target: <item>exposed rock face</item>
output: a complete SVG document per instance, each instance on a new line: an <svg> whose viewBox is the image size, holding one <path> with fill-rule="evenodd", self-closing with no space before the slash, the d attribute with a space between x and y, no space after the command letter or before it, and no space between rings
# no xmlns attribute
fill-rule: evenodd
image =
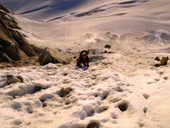
<svg viewBox="0 0 170 128"><path fill-rule="evenodd" d="M21 29L19 28L17 23L12 16L12 12L7 8L1 4L0 5L0 56L0 62L8 62L21 60L24 58L32 56L36 56L36 54L32 48L28 43L24 36L17 30Z"/></svg>
<svg viewBox="0 0 170 128"><path fill-rule="evenodd" d="M45 48L41 55L39 59L41 65L44 65L50 63L61 63L66 64L70 63L71 59L72 58L62 52L58 50L54 50L49 48Z"/></svg>
<svg viewBox="0 0 170 128"><path fill-rule="evenodd" d="M9 13L13 14L11 10L10 10L2 4L0 2L0 10L2 10L8 13Z"/></svg>
<svg viewBox="0 0 170 128"><path fill-rule="evenodd" d="M42 50L42 49L32 45L30 45L22 33L19 32L20 28L15 20L14 16L13 18L13 13L10 10L0 3L0 63L9 63L13 65L14 66L21 66L31 64L37 65L35 64L38 63L38 57L40 56L39 60L41 65L44 65L50 63L63 63L65 64L70 62L70 57L61 52L57 50L54 50L47 48L44 50Z"/></svg>
<svg viewBox="0 0 170 128"><path fill-rule="evenodd" d="M3 62L12 63L12 61L5 53L1 53L0 56L0 62Z"/></svg>

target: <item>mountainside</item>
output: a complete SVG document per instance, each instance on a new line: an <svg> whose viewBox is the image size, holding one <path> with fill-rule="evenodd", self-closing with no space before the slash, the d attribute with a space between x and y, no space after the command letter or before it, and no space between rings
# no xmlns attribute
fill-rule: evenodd
<svg viewBox="0 0 170 128"><path fill-rule="evenodd" d="M50 62L57 63L59 62L64 63L68 63L71 59L71 58L60 51L58 50L46 49L44 50L35 46L29 44L23 33L20 32L22 31L20 28L13 14L10 10L0 3L0 62L1 64L4 63L4 65L9 66L10 64L15 66L19 66L30 65L28 64L34 65L38 64L39 60L41 65L44 65Z"/></svg>
<svg viewBox="0 0 170 128"><path fill-rule="evenodd" d="M35 0L37 1L32 0L28 1L24 0L25 1L15 0L12 1L8 0L2 0L0 1L4 3L3 4L7 6L15 12L15 14L24 16L25 17L38 20L42 20L51 18L56 16L60 16L64 14L66 14L78 9L84 8L88 8L98 6L99 3L104 3L102 0L97 0L99 1L93 0ZM106 0L105 3L108 2L112 0L110 0ZM92 4L94 3L95 5Z"/></svg>
<svg viewBox="0 0 170 128"><path fill-rule="evenodd" d="M16 60L28 58L36 53L35 59L40 61L41 66L34 65L35 61L28 67L7 67L0 70L0 125L5 128L170 128L170 99L169 101L170 93L170 60L170 0L0 0L3 4L11 9L15 15L8 9L1 4L0 8L0 49L1 57L0 61L6 61L15 64ZM88 55L90 60L89 67L82 66L81 68L76 67L76 60L81 50L88 50ZM29 63L31 60L28 60L23 63ZM68 65L62 65L68 62ZM30 56L29 52L33 53ZM67 55L62 52L63 50Z"/></svg>
<svg viewBox="0 0 170 128"><path fill-rule="evenodd" d="M132 0L130 1L120 0L59 0L60 1L48 0L49 1L43 0L29 1L25 0L21 1L17 0L12 1L8 0L0 0L2 2L13 10L20 25L24 30L24 34L27 35L27 39L33 44L41 46L46 46L47 42L49 47L53 47L63 49L73 49L74 52L77 49L87 48L91 49L94 45L99 43L98 40L103 40L108 42L105 35L108 31L113 35L117 34L120 38L119 40L128 38L127 40L139 39L138 42L142 41L146 41L150 43L156 42L157 43L170 43L170 17L169 19L170 8L169 10L170 2L167 0ZM113 43L113 40L109 41Z"/></svg>
<svg viewBox="0 0 170 128"><path fill-rule="evenodd" d="M17 61L22 60L28 58L26 57L36 56L36 54L33 49L32 46L30 46L24 36L24 35L19 32L20 28L19 29L18 23L17 23L12 15L12 12L7 8L1 4L0 5L0 54L1 54L0 58L0 62L3 62L14 63L14 61Z"/></svg>

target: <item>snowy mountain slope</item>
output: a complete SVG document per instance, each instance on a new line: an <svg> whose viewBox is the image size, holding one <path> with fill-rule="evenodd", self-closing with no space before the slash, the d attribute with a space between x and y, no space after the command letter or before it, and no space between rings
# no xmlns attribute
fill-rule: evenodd
<svg viewBox="0 0 170 128"><path fill-rule="evenodd" d="M1 2L7 6L15 12L15 14L18 14L28 18L40 20L41 19L46 19L50 17L65 14L71 12L77 9L89 7L87 6L94 6L93 4L95 1L95 6L97 6L97 4L102 2L103 4L102 0L94 1L96 0L39 0L33 1L35 0L25 1L27 0L23 1L17 0L12 1L8 0L5 1L3 0L0 1ZM109 1L111 0L106 0Z"/></svg>
<svg viewBox="0 0 170 128"><path fill-rule="evenodd" d="M88 125L91 122L95 122L102 128L170 128L170 122L169 109L170 105L169 100L170 95L169 88L169 68L170 62L168 65L157 68L153 66L157 62L153 59L157 56L170 56L170 17L170 0L133 0L129 1L123 0L38 0L35 1L31 0L0 0L3 3L9 7L17 14L16 18L19 24L24 30L22 33L29 39L30 43L43 47L59 48L70 53L78 53L82 49L89 49L96 54L105 58L105 59L90 63L89 70L75 69L74 67L76 62L70 65L63 66L50 64L46 66L40 67L10 68L4 69L0 71L0 108L2 112L0 116L0 123L7 128L14 127L37 128L89 128ZM7 74L20 75L24 77L24 83L18 83L7 86L5 82ZM63 87L70 87L73 89L69 96L63 98L58 95L59 91ZM110 54L103 54L106 43L112 46ZM120 104L124 109L128 106L127 110L120 110ZM38 86L40 91L34 88ZM91 52L90 56L94 56Z"/></svg>
<svg viewBox="0 0 170 128"><path fill-rule="evenodd" d="M98 39L103 40L105 33L110 32L119 36L126 34L134 34L134 38L141 38L142 40L146 40L150 42L169 42L170 38L170 23L169 14L170 10L169 8L170 2L167 0L160 1L148 0L136 0L132 1L116 0L95 0L79 1L73 0L47 1L43 0L39 1L25 1L27 0L21 2L17 1L15 7L10 0L0 0L12 9L16 13L21 26L25 29L24 33L29 38L30 42L41 46L46 46L47 42L49 47L54 47L64 49L80 49L84 47L90 48L92 44L96 44ZM31 20L24 19L23 17L30 18ZM47 6L44 9L43 6Z"/></svg>
<svg viewBox="0 0 170 128"><path fill-rule="evenodd" d="M168 67L163 67L159 69L150 70L152 65L145 64L140 66L146 66L145 70L137 66L136 71L132 68L139 63L134 61L135 64L127 68L129 72L133 70L133 76L128 77L115 71L116 67L114 65L117 58L124 58L119 54L105 54L106 59L97 62L91 63L89 70L75 69L73 65L68 65L66 66L51 64L41 67L12 68L1 70L0 77L0 85L5 86L0 88L0 108L1 112L0 119L0 124L4 126L4 128L18 127L25 128L88 128L89 123L94 122L101 126L99 128L120 128L124 127L129 128L167 128L170 126L169 121L169 106L170 108L169 99L169 71ZM11 73L14 75L21 75L24 79L24 83L16 83L9 85L4 84L6 75ZM62 88L72 88L72 91L64 97L59 93ZM148 56L140 57L141 61L145 59L151 60L153 56L152 54L148 54ZM129 56L123 59L124 64L130 60ZM138 73L134 72L138 71Z"/></svg>
<svg viewBox="0 0 170 128"><path fill-rule="evenodd" d="M98 0L37 0L35 1L31 0L29 1L25 0L19 1L21 0L12 0L14 1L6 0L0 0L0 2L1 2L10 8L15 14L24 16L25 17L29 16L28 17L32 19L43 20L49 19L51 17L69 15L73 15L77 17L82 17L90 14L86 13L86 12L94 10L90 15L95 15L98 13L102 16L108 17L119 16L123 17L124 14L127 17L146 18L155 21L158 19L163 21L165 20L169 20L169 15L168 15L170 10L169 7L170 2L167 0L158 1L150 0L133 0L129 1L123 0L104 0L106 1ZM92 16L93 18L97 16Z"/></svg>
<svg viewBox="0 0 170 128"><path fill-rule="evenodd" d="M1 124L6 127L14 126L19 127L32 128L37 127L42 128L46 127L53 128L78 128L80 127L85 128L89 123L93 121L98 123L101 128L106 128L121 127L132 128L143 127L150 128L162 126L170 126L167 124L160 124L155 116L157 116L157 112L152 109L152 105L148 103L150 98L148 94L144 90L143 92L135 85L127 80L126 77L114 71L113 67L107 67L113 63L111 60L109 65L104 65L108 61L107 59L96 65L92 64L91 69L84 71L80 69L75 70L73 65L62 67L52 64L42 67L35 67L15 69L3 70L1 72L1 78L5 78L5 74L13 73L22 75L24 79L24 83L20 84L19 83L10 85L0 89L1 99L1 105L0 105L2 113L1 114ZM68 96L64 97L59 97L59 90L66 87L70 87L74 90ZM36 92L34 91L36 86L42 87L43 89ZM126 106L121 109L121 105ZM6 119L6 123L2 121ZM113 58L112 54L110 57Z"/></svg>

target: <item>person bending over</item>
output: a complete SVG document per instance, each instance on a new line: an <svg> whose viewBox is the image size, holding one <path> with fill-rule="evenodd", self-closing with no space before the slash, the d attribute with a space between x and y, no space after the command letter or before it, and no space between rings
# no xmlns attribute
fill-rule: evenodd
<svg viewBox="0 0 170 128"><path fill-rule="evenodd" d="M78 67L82 67L82 64L87 67L89 67L89 61L88 52L84 50L80 53L80 56L78 57L76 66Z"/></svg>

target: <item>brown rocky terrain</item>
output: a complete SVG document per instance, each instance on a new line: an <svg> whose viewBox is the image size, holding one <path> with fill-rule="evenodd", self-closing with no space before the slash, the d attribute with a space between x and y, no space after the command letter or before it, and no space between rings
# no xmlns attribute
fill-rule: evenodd
<svg viewBox="0 0 170 128"><path fill-rule="evenodd" d="M35 46L30 45L27 40L22 33L19 32L21 29L13 16L13 12L0 3L0 67L12 66L16 66L35 65L39 65L39 63L41 60L45 61L44 58L43 59L41 55L41 59L39 59L40 53L45 51ZM58 61L54 61L57 63L58 62L69 63L68 60L70 60L66 57L63 57L68 59L66 60ZM48 59L50 59L46 56L45 55L46 59ZM47 63L51 62L48 60ZM61 51L56 51L57 53ZM63 58L61 57L60 57L61 59Z"/></svg>

